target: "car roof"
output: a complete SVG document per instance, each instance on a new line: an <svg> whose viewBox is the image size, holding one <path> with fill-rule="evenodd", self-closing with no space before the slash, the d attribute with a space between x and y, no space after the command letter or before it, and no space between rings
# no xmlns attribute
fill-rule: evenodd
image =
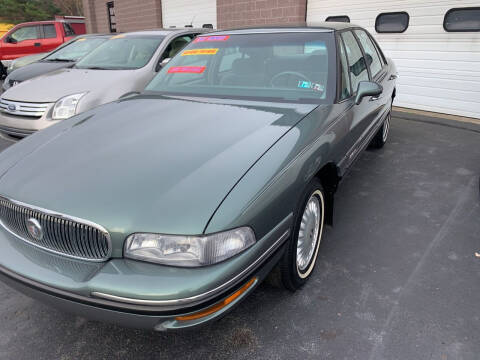
<svg viewBox="0 0 480 360"><path fill-rule="evenodd" d="M350 23L338 22L318 22L308 26L278 26L256 27L226 29L210 32L217 35L228 34L247 34L270 33L299 32L330 32L334 31L347 29L352 28L358 28L358 26Z"/></svg>
<svg viewBox="0 0 480 360"><path fill-rule="evenodd" d="M150 36L161 35L165 36L178 33L202 33L210 29L198 28L169 28L167 29L156 29L136 31L131 32L119 33L120 34L127 36L135 35L136 36L141 35ZM114 35L116 34L112 34L110 35Z"/></svg>

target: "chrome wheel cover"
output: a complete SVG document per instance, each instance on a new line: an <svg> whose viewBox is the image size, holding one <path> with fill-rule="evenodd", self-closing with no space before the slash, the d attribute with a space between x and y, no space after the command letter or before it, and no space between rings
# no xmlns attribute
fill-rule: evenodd
<svg viewBox="0 0 480 360"><path fill-rule="evenodd" d="M387 116L387 117L384 122L383 128L382 139L384 143L385 143L388 137L390 124L391 113L390 112Z"/></svg>
<svg viewBox="0 0 480 360"><path fill-rule="evenodd" d="M301 277L306 277L311 271L315 262L311 260L316 257L323 227L323 213L324 209L322 192L316 190L310 197L304 209L298 234L297 247L296 261L298 272Z"/></svg>

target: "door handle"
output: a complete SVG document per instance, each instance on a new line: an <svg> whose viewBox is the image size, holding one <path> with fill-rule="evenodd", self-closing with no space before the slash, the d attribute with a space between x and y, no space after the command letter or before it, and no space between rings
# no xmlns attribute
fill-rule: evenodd
<svg viewBox="0 0 480 360"><path fill-rule="evenodd" d="M398 75L392 74L389 78L388 80L391 81L397 79Z"/></svg>
<svg viewBox="0 0 480 360"><path fill-rule="evenodd" d="M37 42L33 44L35 45L34 46L38 47L41 46L41 43Z"/></svg>

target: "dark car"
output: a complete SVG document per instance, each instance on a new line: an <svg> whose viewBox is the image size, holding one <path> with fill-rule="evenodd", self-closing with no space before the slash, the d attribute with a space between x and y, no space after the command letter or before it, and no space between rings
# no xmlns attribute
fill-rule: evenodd
<svg viewBox="0 0 480 360"><path fill-rule="evenodd" d="M93 35L83 35L72 40L66 43L36 62L29 64L11 72L6 78L3 84L3 89L4 91L15 85L31 78L51 72L60 69L71 67L80 59L89 53L111 37L113 35L105 35L95 34Z"/></svg>
<svg viewBox="0 0 480 360"><path fill-rule="evenodd" d="M363 29L350 24L325 23L318 27L268 28L224 31L200 35L163 67L143 93L124 98L71 117L17 143L0 154L0 275L5 282L32 296L81 315L131 326L162 330L193 327L220 317L246 297L277 264L285 286L292 291L299 289L312 275L320 248L324 225L332 222L334 194L338 183L365 147L381 148L387 140L392 103L395 96L396 65L384 56L374 39Z"/></svg>

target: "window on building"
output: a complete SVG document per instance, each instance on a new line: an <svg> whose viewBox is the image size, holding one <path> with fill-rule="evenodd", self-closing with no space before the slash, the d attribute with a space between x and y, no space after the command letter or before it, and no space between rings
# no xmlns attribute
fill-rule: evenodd
<svg viewBox="0 0 480 360"><path fill-rule="evenodd" d="M468 8L458 8L450 9L445 15L443 24L445 31L450 32L476 32L480 31L480 7L472 7Z"/></svg>
<svg viewBox="0 0 480 360"><path fill-rule="evenodd" d="M356 34L363 48L366 57L369 64L372 77L376 76L382 68L382 64L380 58L372 41L368 34L363 30L355 30L355 34Z"/></svg>
<svg viewBox="0 0 480 360"><path fill-rule="evenodd" d="M57 37L55 25L51 24L46 24L48 25L43 25L43 28L44 38L48 39L49 38L55 38Z"/></svg>
<svg viewBox="0 0 480 360"><path fill-rule="evenodd" d="M369 76L367 67L366 62L360 47L356 39L351 31L346 31L341 34L344 42L348 60L349 66L349 72L351 78L352 88L355 93L361 80L362 81L369 81Z"/></svg>
<svg viewBox="0 0 480 360"><path fill-rule="evenodd" d="M70 36L74 36L76 35L74 30L71 26L71 25L67 23L63 23L64 33L65 31L65 36L69 37Z"/></svg>
<svg viewBox="0 0 480 360"><path fill-rule="evenodd" d="M387 13L382 13L377 16L375 23L375 29L377 33L402 33L406 31L408 27L409 23L409 14L406 12L391 12Z"/></svg>
<svg viewBox="0 0 480 360"><path fill-rule="evenodd" d="M343 22L350 23L350 18L346 15L340 15L338 16L331 16L327 17L325 21L330 22Z"/></svg>
<svg viewBox="0 0 480 360"><path fill-rule="evenodd" d="M107 14L109 22L109 28L111 33L115 33L116 31L116 23L114 7L114 3L112 0L111 2L107 2Z"/></svg>
<svg viewBox="0 0 480 360"><path fill-rule="evenodd" d="M339 42L338 46L340 50L340 54L341 72L340 77L341 75L340 88L340 100L346 99L351 96L352 91L351 90L349 70L348 63L344 47L343 42L340 38L338 38Z"/></svg>

